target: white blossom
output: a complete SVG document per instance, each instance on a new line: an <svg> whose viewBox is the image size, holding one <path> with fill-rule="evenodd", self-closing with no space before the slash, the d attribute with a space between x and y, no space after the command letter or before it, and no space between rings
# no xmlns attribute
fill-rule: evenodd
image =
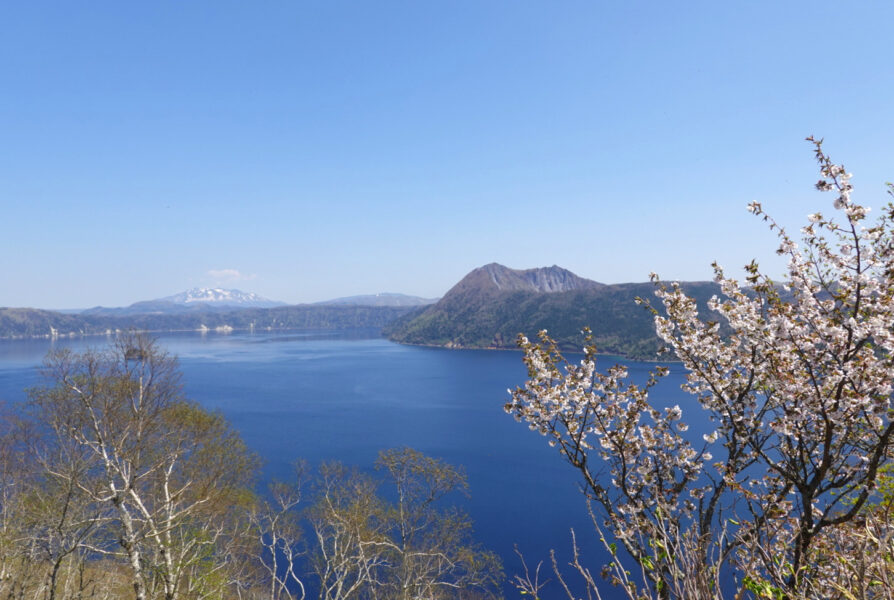
<svg viewBox="0 0 894 600"><path fill-rule="evenodd" d="M880 467L892 452L891 396L894 380L894 206L889 205L874 226L861 225L869 210L853 201L849 172L831 162L814 140L822 178L816 188L833 192L843 223L811 213L800 246L753 201L748 210L762 217L779 236L778 251L788 256L787 272L780 283L762 274L754 262L746 267L747 288L714 264L714 278L722 294L707 301L711 316L700 315L700 305L677 284L663 285L653 272L649 277L658 284L654 323L657 338L667 344L688 372L683 387L717 427L701 437L705 445L698 451L680 434L688 429L680 406L654 405L648 391L668 370L659 368L644 386L626 383L627 371L619 367L600 374L595 367L595 348L587 347L584 362L568 364L544 331L537 345L520 338L531 379L513 392L506 409L536 430L550 434L565 458L584 474L588 494L597 504L615 536L633 556L656 556L649 540L676 540L678 554L664 556L661 573L678 573L684 559L700 565L730 568L742 577L771 582L793 599L805 584L836 598L819 555L843 525L854 518L874 490ZM676 576L667 575L662 584L673 587ZM686 559L683 547L696 554Z"/></svg>

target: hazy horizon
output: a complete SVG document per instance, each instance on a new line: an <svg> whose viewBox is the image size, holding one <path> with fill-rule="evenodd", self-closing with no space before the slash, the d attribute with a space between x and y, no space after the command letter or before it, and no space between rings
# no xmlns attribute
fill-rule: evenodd
<svg viewBox="0 0 894 600"><path fill-rule="evenodd" d="M276 298L263 297L264 300L268 300L276 302L285 302L285 304L308 304L366 296L395 295L422 298L432 300L436 300L443 296L458 280L449 284L447 289L435 296L424 297L413 294L407 294L401 291L385 290L366 292L331 298L322 298L303 302L289 303ZM214 288L219 288L229 290L234 290L247 293L255 292L249 285L244 285L242 287L221 285L208 285L206 286L199 286L189 289ZM95 305L92 307L58 307L36 306L27 308L37 308L47 310L61 310L65 311L82 310L101 306L107 308L118 308L110 305ZM132 304L145 301L164 300L176 294L171 293L158 296L151 298L145 298L139 299L122 306L123 307ZM545 268L552 265L543 265L536 267L519 267L521 268L509 267L510 269L523 270L539 268ZM630 281L610 282L613 283L639 283L640 281ZM177 293L185 292L190 290L179 290ZM581 275L576 272L575 275ZM243 283L250 284L250 282Z"/></svg>
<svg viewBox="0 0 894 600"><path fill-rule="evenodd" d="M0 305L67 309L127 305L197 287L237 288L291 304L385 291L436 298L472 269L494 261L521 270L555 264L602 283L645 281L653 270L666 280L710 280L713 259L734 273L755 257L771 272L781 269L772 234L744 209L753 199L793 232L816 210L832 213L832 197L811 188L818 176L807 134L825 138L827 153L854 173L855 199L878 210L887 200L884 183L894 178L892 154L894 73L888 39L894 5L820 2L551 4L463 1L444 4L385 2L370 3L218 2L134 4L11 3L2 8L0 122L4 135L0 175L5 227L0 240Z"/></svg>

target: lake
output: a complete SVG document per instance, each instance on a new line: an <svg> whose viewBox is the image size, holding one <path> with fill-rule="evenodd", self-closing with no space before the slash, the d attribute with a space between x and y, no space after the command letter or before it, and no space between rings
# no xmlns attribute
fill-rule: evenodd
<svg viewBox="0 0 894 600"><path fill-rule="evenodd" d="M550 548L567 558L570 548L569 528L575 528L584 555L597 573L604 561L602 548L592 531L576 473L543 438L505 413L502 407L509 397L507 389L523 383L526 375L520 352L446 349L404 346L376 337L374 333L291 332L287 333L173 334L159 336L160 345L179 357L186 395L209 409L220 410L240 432L248 446L265 458L264 477L287 477L293 460L303 458L312 466L329 459L370 470L380 449L408 446L465 468L469 481L471 498L454 498L474 519L476 539L502 557L507 576L520 572L521 565L512 548L517 544L530 564L547 559ZM24 388L40 383L37 368L48 349L65 346L77 350L104 345L104 338L0 341L0 399L11 403L25 398ZM682 366L672 364L671 373L656 389L661 404L686 406L692 399L678 389L683 380ZM653 365L604 357L598 362L602 370L618 361L627 365L633 380L643 382ZM506 585L506 597L518 597L511 586ZM559 595L558 588L546 597Z"/></svg>

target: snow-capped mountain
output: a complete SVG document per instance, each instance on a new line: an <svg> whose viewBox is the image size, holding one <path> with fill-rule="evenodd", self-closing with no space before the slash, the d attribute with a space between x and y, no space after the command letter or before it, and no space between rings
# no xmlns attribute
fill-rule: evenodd
<svg viewBox="0 0 894 600"><path fill-rule="evenodd" d="M271 300L262 297L254 293L232 289L214 288L194 288L177 294L158 299L158 301L189 305L199 303L220 306L229 306L267 308L284 305L284 303Z"/></svg>
<svg viewBox="0 0 894 600"><path fill-rule="evenodd" d="M220 312L243 308L269 308L286 305L284 303L267 299L253 293L243 292L239 290L218 288L195 288L181 293L153 300L137 302L127 307L119 308L111 308L97 307L85 310L80 314L91 315L106 315L125 316L143 314L177 314L207 312Z"/></svg>

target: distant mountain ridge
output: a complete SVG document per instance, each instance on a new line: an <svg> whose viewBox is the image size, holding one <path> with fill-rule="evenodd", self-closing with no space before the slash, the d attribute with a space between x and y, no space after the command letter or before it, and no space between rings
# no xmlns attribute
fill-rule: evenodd
<svg viewBox="0 0 894 600"><path fill-rule="evenodd" d="M519 270L492 263L472 270L434 304L417 304L425 299L397 294L379 294L341 298L321 303L265 308L232 306L202 299L234 295L200 291L135 304L124 308L96 308L76 314L25 308L0 308L0 338L18 338L93 335L123 330L136 329L150 332L315 329L333 330L378 329L395 342L456 348L516 348L516 335L523 333L532 339L543 328L566 349L579 349L583 340L580 329L588 325L593 331L598 351L644 359L654 359L660 344L655 332L652 313L635 303L635 297L652 298L655 287L652 283L604 284L584 278L558 266ZM682 289L696 300L700 313L713 319L706 305L710 296L721 293L718 285L710 282L683 282Z"/></svg>
<svg viewBox="0 0 894 600"><path fill-rule="evenodd" d="M604 284L580 277L565 269L555 266L536 269L517 270L493 263L473 270L448 291L439 302L404 315L386 327L384 332L391 340L403 343L461 348L516 348L516 336L521 332L533 339L539 330L546 329L564 348L579 349L583 339L581 331L586 325L592 328L598 351L636 358L654 358L660 344L654 330L652 313L635 303L635 297L652 298L655 287L652 283ZM719 291L719 286L710 282L682 283L684 291L696 298L701 311L707 311L706 301Z"/></svg>
<svg viewBox="0 0 894 600"><path fill-rule="evenodd" d="M29 308L0 308L0 338L73 337L105 334L133 329L159 333L175 331L269 331L299 329L338 330L365 329L380 330L386 325L410 311L409 307L342 306L298 305L267 308L249 308L207 311L196 310L177 313L97 314L69 314Z"/></svg>
<svg viewBox="0 0 894 600"><path fill-rule="evenodd" d="M256 294L233 289L215 288L195 288L177 294L153 300L136 302L126 307L115 308L95 307L80 312L85 315L128 316L147 314L175 314L230 311L236 308L269 308L286 305L285 303L267 299Z"/></svg>
<svg viewBox="0 0 894 600"><path fill-rule="evenodd" d="M376 294L357 295L332 299L314 303L317 305L341 305L364 306L389 306L412 307L422 306L435 303L438 299L430 299L397 293L380 293Z"/></svg>
<svg viewBox="0 0 894 600"><path fill-rule="evenodd" d="M231 306L265 308L285 305L286 303L268 299L251 292L244 292L240 290L219 288L194 288L177 294L157 299L161 301L165 301L177 304L187 304L204 303L222 306Z"/></svg>
<svg viewBox="0 0 894 600"><path fill-rule="evenodd" d="M0 338L60 337L65 336L94 335L130 329L154 332L183 331L205 331L313 329L331 330L380 329L428 300L400 294L383 294L352 297L319 304L284 305L252 293L220 288L196 288L167 297L134 303L127 307L113 308L97 307L74 313L25 308L0 308Z"/></svg>

